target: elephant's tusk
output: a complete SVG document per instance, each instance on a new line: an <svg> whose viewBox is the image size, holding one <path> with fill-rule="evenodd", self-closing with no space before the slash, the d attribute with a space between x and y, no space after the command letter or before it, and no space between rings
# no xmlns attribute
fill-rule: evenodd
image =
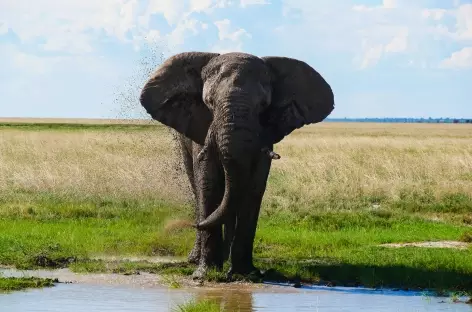
<svg viewBox="0 0 472 312"><path fill-rule="evenodd" d="M261 151L266 154L269 158L276 160L280 159L281 157L281 156L273 151L272 151L267 148L263 148Z"/></svg>

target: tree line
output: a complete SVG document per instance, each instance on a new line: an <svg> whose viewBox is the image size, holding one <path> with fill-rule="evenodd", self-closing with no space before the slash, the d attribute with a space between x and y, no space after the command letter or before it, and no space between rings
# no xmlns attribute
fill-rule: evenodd
<svg viewBox="0 0 472 312"><path fill-rule="evenodd" d="M472 119L464 118L411 118L405 117L407 118L328 118L324 121L331 122L365 122L386 123L468 123L472 124Z"/></svg>

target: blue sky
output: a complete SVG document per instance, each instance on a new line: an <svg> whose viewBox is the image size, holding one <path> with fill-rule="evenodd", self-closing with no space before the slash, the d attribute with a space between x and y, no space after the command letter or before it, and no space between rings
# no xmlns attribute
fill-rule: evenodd
<svg viewBox="0 0 472 312"><path fill-rule="evenodd" d="M275 55L294 57L309 63L325 77L334 90L337 105L331 117L472 117L472 0L213 0L67 0L1 0L0 8L0 116L117 118L146 116L136 99L150 66L142 64L143 60L156 65L161 54L165 57L184 51L212 51L217 52L242 51L260 56Z"/></svg>

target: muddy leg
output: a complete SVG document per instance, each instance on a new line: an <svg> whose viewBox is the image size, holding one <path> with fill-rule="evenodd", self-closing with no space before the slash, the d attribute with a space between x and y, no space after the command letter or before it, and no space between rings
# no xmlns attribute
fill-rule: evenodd
<svg viewBox="0 0 472 312"><path fill-rule="evenodd" d="M231 246L233 241L235 228L236 221L236 217L234 214L224 225L224 229L223 250L223 261L227 261L228 260L230 256Z"/></svg>
<svg viewBox="0 0 472 312"><path fill-rule="evenodd" d="M218 160L209 159L206 157L212 157L211 153L203 159L198 160L195 156L193 165L194 171L195 184L199 209L199 221L206 219L218 206L222 199L224 191L224 177L221 165ZM200 231L200 257L199 266L192 276L195 278L203 278L209 268L214 267L221 270L223 265L223 246L222 227L220 226L209 230Z"/></svg>
<svg viewBox="0 0 472 312"><path fill-rule="evenodd" d="M199 213L197 195L195 185L193 162L192 155L193 143L189 140L181 136L180 142L183 161L188 178L194 195L194 201L193 203L195 211L195 221L197 221L199 217ZM195 243L193 248L188 256L188 263L198 264L200 259L201 246L200 241L200 231L197 230Z"/></svg>
<svg viewBox="0 0 472 312"><path fill-rule="evenodd" d="M251 181L251 191L248 195L245 201L245 206L238 210L234 240L231 249L231 267L228 273L229 277L233 274L240 274L244 275L253 274L260 275L260 271L253 265L253 246L262 199L264 194L272 160L262 155L255 164Z"/></svg>

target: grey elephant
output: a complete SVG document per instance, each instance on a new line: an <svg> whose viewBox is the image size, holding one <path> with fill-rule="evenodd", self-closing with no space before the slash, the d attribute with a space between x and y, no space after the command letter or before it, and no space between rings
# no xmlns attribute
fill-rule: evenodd
<svg viewBox="0 0 472 312"><path fill-rule="evenodd" d="M186 52L169 57L151 76L142 89L140 96L140 103L152 118L178 131L185 166L196 200L196 225L197 233L194 247L189 256L189 261L198 264L193 278L202 278L210 267L221 269L227 257L232 262L228 274L261 274L253 262L253 246L261 203L265 191L272 160L278 156L273 151L273 146L293 131L303 126L323 121L334 110L334 96L330 86L317 71L302 61L285 57L259 57L244 53L229 53L225 54L198 52Z"/></svg>

